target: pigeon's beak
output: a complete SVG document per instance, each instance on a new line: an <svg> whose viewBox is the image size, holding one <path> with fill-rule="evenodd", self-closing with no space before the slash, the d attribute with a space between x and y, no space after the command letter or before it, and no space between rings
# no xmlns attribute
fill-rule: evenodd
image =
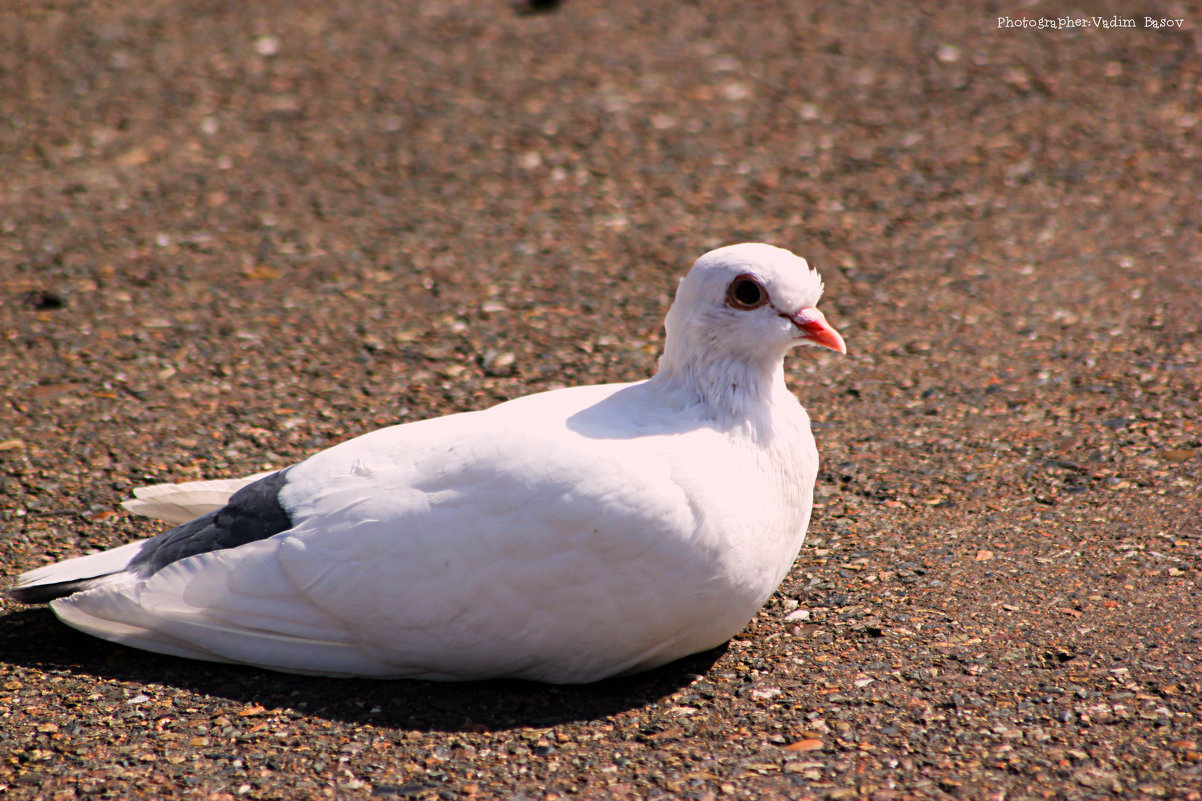
<svg viewBox="0 0 1202 801"><path fill-rule="evenodd" d="M821 346L825 347L843 354L847 353L846 346L842 337L827 321L823 313L815 307L804 308L792 315L785 315L799 330L802 338Z"/></svg>

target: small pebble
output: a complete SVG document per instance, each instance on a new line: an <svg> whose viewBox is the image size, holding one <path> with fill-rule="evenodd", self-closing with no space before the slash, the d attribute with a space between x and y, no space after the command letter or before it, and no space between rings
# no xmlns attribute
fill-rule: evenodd
<svg viewBox="0 0 1202 801"><path fill-rule="evenodd" d="M281 44L280 40L277 36L269 35L264 35L255 39L254 44L254 49L257 54L264 57L269 57L274 56L279 53Z"/></svg>

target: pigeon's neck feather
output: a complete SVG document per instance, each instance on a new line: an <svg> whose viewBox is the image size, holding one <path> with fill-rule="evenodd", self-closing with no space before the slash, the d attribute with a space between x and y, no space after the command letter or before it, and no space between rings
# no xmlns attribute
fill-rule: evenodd
<svg viewBox="0 0 1202 801"><path fill-rule="evenodd" d="M680 392L699 401L714 419L725 427L736 428L746 424L759 435L771 435L774 413L779 409L782 398L795 405L795 400L785 385L782 360L778 358L766 364L749 363L738 358L712 358L681 361L665 358L660 361L660 369L651 381L665 390Z"/></svg>

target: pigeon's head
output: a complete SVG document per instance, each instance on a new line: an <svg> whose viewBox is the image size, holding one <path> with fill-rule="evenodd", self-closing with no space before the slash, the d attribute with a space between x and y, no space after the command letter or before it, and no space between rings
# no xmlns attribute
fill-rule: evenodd
<svg viewBox="0 0 1202 801"><path fill-rule="evenodd" d="M845 342L816 307L824 288L820 277L804 260L787 250L762 243L745 243L719 248L703 255L681 281L665 322L667 337L661 368L719 361L732 361L772 371L789 348L799 344L818 345L846 354Z"/></svg>

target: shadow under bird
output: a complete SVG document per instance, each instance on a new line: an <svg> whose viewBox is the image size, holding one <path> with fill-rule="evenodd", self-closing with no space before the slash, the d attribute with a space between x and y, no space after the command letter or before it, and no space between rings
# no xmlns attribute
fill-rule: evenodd
<svg viewBox="0 0 1202 801"><path fill-rule="evenodd" d="M802 543L810 517L818 457L807 414L785 385L783 359L790 347L810 343L846 353L843 340L817 308L823 282L802 258L771 245L745 242L704 254L681 281L665 322L666 338L656 374L643 382L572 387L522 397L490 408L389 427L346 441L278 472L247 478L144 487L126 505L132 512L179 524L158 536L25 572L8 593L24 603L48 603L62 622L103 639L162 653L306 674L458 680L511 677L575 684L645 670L722 644L746 624L787 574Z"/></svg>

